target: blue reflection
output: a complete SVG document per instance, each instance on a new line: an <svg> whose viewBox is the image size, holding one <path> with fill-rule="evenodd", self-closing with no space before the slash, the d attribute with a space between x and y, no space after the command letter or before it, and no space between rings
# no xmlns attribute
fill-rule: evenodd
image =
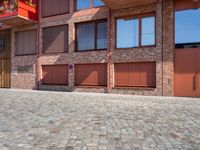
<svg viewBox="0 0 200 150"><path fill-rule="evenodd" d="M199 43L200 41L200 9L195 9L191 10L177 11L175 14L175 42L176 44L191 43Z"/></svg>

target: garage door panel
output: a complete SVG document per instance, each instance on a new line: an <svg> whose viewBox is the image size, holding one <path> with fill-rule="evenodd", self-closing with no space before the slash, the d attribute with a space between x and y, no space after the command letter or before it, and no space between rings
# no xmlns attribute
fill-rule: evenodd
<svg viewBox="0 0 200 150"><path fill-rule="evenodd" d="M175 96L188 96L192 97L195 96L196 89L195 84L196 64L196 59L195 61L196 55L196 50L194 49L178 49L176 50L175 51Z"/></svg>
<svg viewBox="0 0 200 150"><path fill-rule="evenodd" d="M197 97L200 97L200 49L197 49L197 70L198 70L197 74L198 72L197 77L197 84L196 82L197 86Z"/></svg>

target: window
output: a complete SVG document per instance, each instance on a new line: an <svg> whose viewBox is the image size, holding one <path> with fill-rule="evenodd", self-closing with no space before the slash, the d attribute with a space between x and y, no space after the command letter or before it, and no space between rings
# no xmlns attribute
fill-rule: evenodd
<svg viewBox="0 0 200 150"><path fill-rule="evenodd" d="M85 23L77 24L77 28L76 26L77 32L77 51L81 51L96 50L100 50L107 49L107 22L103 21L99 21L97 22Z"/></svg>
<svg viewBox="0 0 200 150"><path fill-rule="evenodd" d="M86 9L94 7L98 7L106 5L100 0L76 0L76 4L77 2L76 6L77 4L76 9L79 10Z"/></svg>
<svg viewBox="0 0 200 150"><path fill-rule="evenodd" d="M115 64L115 86L118 87L156 87L156 63L154 62L148 62L144 63L119 63Z"/></svg>
<svg viewBox="0 0 200 150"><path fill-rule="evenodd" d="M196 9L193 9L183 10L175 12L175 40L176 48L185 48L200 47L200 12L200 8Z"/></svg>
<svg viewBox="0 0 200 150"><path fill-rule="evenodd" d="M78 64L80 65L75 65L75 85L80 86L106 86L107 84L107 65L105 64Z"/></svg>
<svg viewBox="0 0 200 150"><path fill-rule="evenodd" d="M142 19L142 46L155 45L155 17L145 17L143 18Z"/></svg>
<svg viewBox="0 0 200 150"><path fill-rule="evenodd" d="M129 20L122 19L118 19L117 22L117 48L125 48L138 47L139 45L139 20L136 18L132 19L127 19Z"/></svg>
<svg viewBox="0 0 200 150"><path fill-rule="evenodd" d="M70 3L69 4L70 0L42 0L41 3L42 10L41 8L42 13L42 17L45 17L57 15L67 13L69 13Z"/></svg>
<svg viewBox="0 0 200 150"><path fill-rule="evenodd" d="M68 26L66 25L61 25L63 26L59 26L44 28L43 31L43 52L46 53L62 53L67 51L68 47Z"/></svg>
<svg viewBox="0 0 200 150"><path fill-rule="evenodd" d="M26 31L16 32L15 41L16 39L16 55L31 55L36 54L36 30L28 30L30 31Z"/></svg>
<svg viewBox="0 0 200 150"><path fill-rule="evenodd" d="M2 54L5 49L5 41L6 43L5 36L4 38L2 34L0 37L0 54L1 52Z"/></svg>
<svg viewBox="0 0 200 150"><path fill-rule="evenodd" d="M155 16L137 16L139 17L127 18L117 19L117 26L116 47L119 48L131 48L143 46L150 46L155 45Z"/></svg>
<svg viewBox="0 0 200 150"><path fill-rule="evenodd" d="M48 85L68 85L68 65L46 65L42 66L42 83Z"/></svg>

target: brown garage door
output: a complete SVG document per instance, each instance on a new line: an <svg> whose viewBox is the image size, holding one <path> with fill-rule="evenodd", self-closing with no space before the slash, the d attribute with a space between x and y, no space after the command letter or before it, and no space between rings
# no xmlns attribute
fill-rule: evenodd
<svg viewBox="0 0 200 150"><path fill-rule="evenodd" d="M115 86L118 87L156 87L156 63L154 62L150 62L146 63L119 63L115 64Z"/></svg>
<svg viewBox="0 0 200 150"><path fill-rule="evenodd" d="M78 64L80 65L75 65L75 84L79 86L106 86L107 84L107 68L106 64Z"/></svg>
<svg viewBox="0 0 200 150"><path fill-rule="evenodd" d="M68 85L68 65L45 65L43 66L42 67L42 77L43 75L42 82L43 84L52 85Z"/></svg>
<svg viewBox="0 0 200 150"><path fill-rule="evenodd" d="M200 49L196 48L186 48L182 49L176 49L175 52L175 92L175 96L183 96L196 97L200 97Z"/></svg>

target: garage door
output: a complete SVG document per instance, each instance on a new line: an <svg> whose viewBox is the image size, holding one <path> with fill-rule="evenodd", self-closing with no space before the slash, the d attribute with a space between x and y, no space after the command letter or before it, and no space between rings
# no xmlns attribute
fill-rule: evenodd
<svg viewBox="0 0 200 150"><path fill-rule="evenodd" d="M184 48L186 49L179 49L175 50L175 96L183 96L196 97L200 97L200 49L188 48Z"/></svg>

